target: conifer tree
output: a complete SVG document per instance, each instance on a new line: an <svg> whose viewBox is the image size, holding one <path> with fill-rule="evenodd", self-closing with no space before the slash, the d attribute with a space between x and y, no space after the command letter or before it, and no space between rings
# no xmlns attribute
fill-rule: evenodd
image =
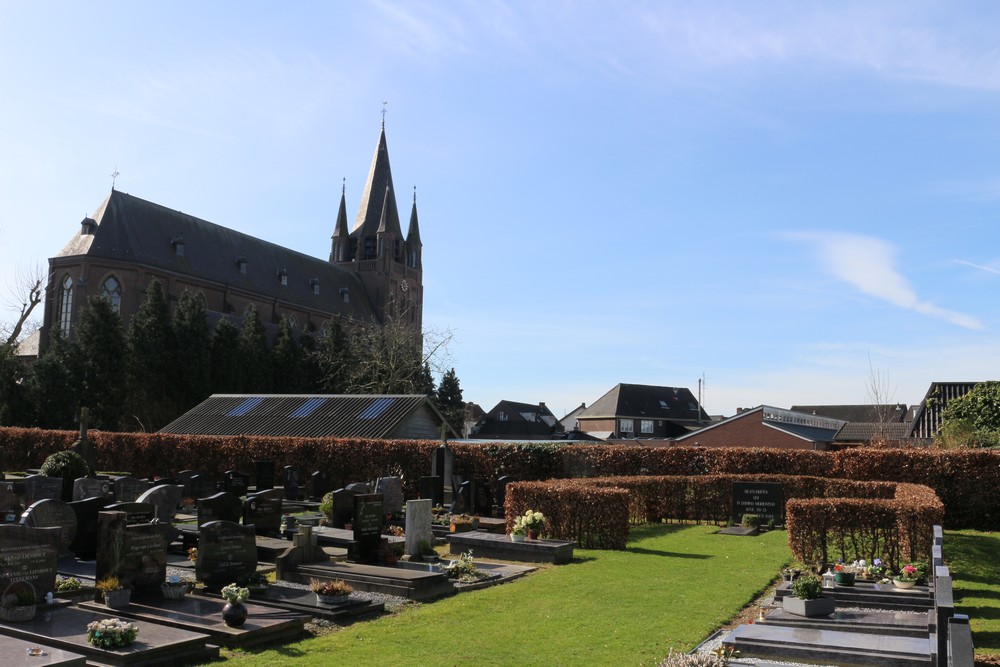
<svg viewBox="0 0 1000 667"><path fill-rule="evenodd" d="M157 279L152 278L145 291L145 299L129 324L127 336L127 365L129 422L124 427L145 431L156 431L179 414L174 399L177 362L175 341L167 302L162 285Z"/></svg>
<svg viewBox="0 0 1000 667"><path fill-rule="evenodd" d="M173 378L174 394L179 412L183 412L195 406L209 396L211 385L211 361L210 338L203 299L184 289L173 314L173 327L176 346L176 360Z"/></svg>
<svg viewBox="0 0 1000 667"><path fill-rule="evenodd" d="M223 318L218 321L212 332L210 343L210 356L211 362L210 377L211 393L237 393L241 391L241 365L239 345L240 337L240 330L227 318Z"/></svg>
<svg viewBox="0 0 1000 667"><path fill-rule="evenodd" d="M436 396L437 407L448 422L457 433L464 435L465 409L466 404L463 399L462 390L454 368L450 368L442 377Z"/></svg>
<svg viewBox="0 0 1000 667"><path fill-rule="evenodd" d="M279 332L271 351L272 390L276 393L301 393L305 390L304 385L304 353L297 340L289 318L282 318L280 325Z"/></svg>
<svg viewBox="0 0 1000 667"><path fill-rule="evenodd" d="M267 335L255 306L251 304L246 311L240 332L238 349L240 354L241 378L241 393L270 393L271 375L270 358Z"/></svg>
<svg viewBox="0 0 1000 667"><path fill-rule="evenodd" d="M58 327L53 327L49 337L48 346L31 368L27 380L28 392L34 411L30 424L43 428L60 429L73 429L74 419L79 407L80 391L78 378L74 373L75 367L73 345L67 341Z"/></svg>
<svg viewBox="0 0 1000 667"><path fill-rule="evenodd" d="M125 337L122 331L120 318L107 299L97 296L90 299L81 314L80 321L76 328L75 363L80 383L79 404L90 407L92 417L91 424L94 428L113 431L121 427L125 408Z"/></svg>

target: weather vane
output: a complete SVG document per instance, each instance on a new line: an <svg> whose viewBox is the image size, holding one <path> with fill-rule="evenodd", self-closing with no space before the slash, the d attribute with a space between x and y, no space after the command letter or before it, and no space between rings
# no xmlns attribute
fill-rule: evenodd
<svg viewBox="0 0 1000 667"><path fill-rule="evenodd" d="M112 189L114 190L116 178L120 175L117 169L116 165L114 171L111 175L112 179L113 179L112 184Z"/></svg>
<svg viewBox="0 0 1000 667"><path fill-rule="evenodd" d="M382 118L382 126L384 130L385 121L385 117L387 110L388 101L383 101Z"/></svg>

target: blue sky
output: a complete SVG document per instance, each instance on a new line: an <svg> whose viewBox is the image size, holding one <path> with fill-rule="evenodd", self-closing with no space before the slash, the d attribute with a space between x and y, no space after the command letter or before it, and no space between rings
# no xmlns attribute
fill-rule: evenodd
<svg viewBox="0 0 1000 667"><path fill-rule="evenodd" d="M917 403L931 381L995 380L1000 363L997 294L1000 283L1000 32L1000 5L991 2L703 3L673 2L17 2L5 0L0 7L0 290L6 307L15 273L53 255L106 196L116 167L120 190L316 256L327 257L343 178L352 220L378 135L383 100L394 179L403 211L416 185L424 248L425 326L455 335L449 352L466 397L488 408L501 399L546 403L558 416L622 382L691 387L705 377L704 407L712 414L732 414L738 406L870 402L866 382L877 373L890 400Z"/></svg>

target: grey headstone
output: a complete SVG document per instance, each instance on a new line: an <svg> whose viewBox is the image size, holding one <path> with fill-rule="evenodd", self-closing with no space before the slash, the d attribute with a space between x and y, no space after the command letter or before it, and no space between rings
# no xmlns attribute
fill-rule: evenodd
<svg viewBox="0 0 1000 667"><path fill-rule="evenodd" d="M107 506L106 511L126 512L128 524L141 524L150 523L155 518L156 510L156 506L149 503L128 502L126 503L114 503Z"/></svg>
<svg viewBox="0 0 1000 667"><path fill-rule="evenodd" d="M121 476L114 479L113 489L115 502L135 502L145 491L149 489L149 483L129 476Z"/></svg>
<svg viewBox="0 0 1000 667"><path fill-rule="evenodd" d="M376 493L383 494L383 510L386 514L399 515L402 511L404 500L402 485L400 478L392 476L393 477L384 477L379 479L376 486Z"/></svg>
<svg viewBox="0 0 1000 667"><path fill-rule="evenodd" d="M171 522L175 514L181 499L182 493L182 487L175 484L165 484L156 486L146 491L138 498L136 502L141 503L148 503L156 506L156 518L164 522Z"/></svg>
<svg viewBox="0 0 1000 667"><path fill-rule="evenodd" d="M430 499L406 501L405 552L409 555L421 555L420 546L421 542L425 541L429 544L433 544L433 534L431 526L432 510L433 505Z"/></svg>
<svg viewBox="0 0 1000 667"><path fill-rule="evenodd" d="M91 497L69 503L68 504L76 515L77 523L76 537L69 546L69 550L81 560L94 560L96 556L99 528L99 513L111 504L110 498Z"/></svg>
<svg viewBox="0 0 1000 667"><path fill-rule="evenodd" d="M74 480L73 490L73 500L78 501L86 498L97 497L107 498L111 497L111 481L104 479L85 477Z"/></svg>
<svg viewBox="0 0 1000 667"><path fill-rule="evenodd" d="M212 521L226 521L238 523L242 517L243 501L238 497L228 492L221 492L199 500L197 508L197 522L199 526Z"/></svg>
<svg viewBox="0 0 1000 667"><path fill-rule="evenodd" d="M225 521L212 521L200 527L196 565L196 578L211 587L219 587L244 579L257 570L257 549L254 525L245 526Z"/></svg>
<svg viewBox="0 0 1000 667"><path fill-rule="evenodd" d="M26 581L33 586L37 600L43 599L46 593L54 591L60 545L60 530L56 528L37 528L16 524L0 525L0 591L5 590L13 581Z"/></svg>
<svg viewBox="0 0 1000 667"><path fill-rule="evenodd" d="M165 580L166 566L166 554L170 539L170 526L164 523L144 524L127 524L127 515L123 512L104 511L99 513L99 545L97 553L95 573L97 582L109 576L116 576L125 587L131 586L137 592L157 592Z"/></svg>
<svg viewBox="0 0 1000 667"><path fill-rule="evenodd" d="M282 495L276 488L247 496L243 504L243 521L245 525L255 525L257 535L275 535L280 532L282 513Z"/></svg>
<svg viewBox="0 0 1000 667"><path fill-rule="evenodd" d="M58 527L61 531L60 538L60 545L61 551L66 551L75 538L77 530L77 519L73 510L67 503L53 499L44 499L34 503L26 509L22 516L21 522L25 525L36 528Z"/></svg>
<svg viewBox="0 0 1000 667"><path fill-rule="evenodd" d="M62 496L62 487L63 481L61 477L51 477L40 475L30 475L24 479L24 505L29 506L38 500L49 499L61 500Z"/></svg>

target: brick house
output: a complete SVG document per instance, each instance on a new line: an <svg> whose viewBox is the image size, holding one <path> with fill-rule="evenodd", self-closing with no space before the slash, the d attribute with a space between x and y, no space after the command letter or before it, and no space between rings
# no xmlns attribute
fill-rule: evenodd
<svg viewBox="0 0 1000 667"><path fill-rule="evenodd" d="M618 384L590 406L580 411L575 418L579 430L599 439L625 439L640 438L661 439L681 435L703 426L711 421L690 390L683 388L630 384Z"/></svg>
<svg viewBox="0 0 1000 667"><path fill-rule="evenodd" d="M766 447L790 449L825 450L829 448L836 435L846 422L840 420L768 406L759 406L754 408L741 411L736 415L689 434L673 439L677 445L708 447Z"/></svg>

